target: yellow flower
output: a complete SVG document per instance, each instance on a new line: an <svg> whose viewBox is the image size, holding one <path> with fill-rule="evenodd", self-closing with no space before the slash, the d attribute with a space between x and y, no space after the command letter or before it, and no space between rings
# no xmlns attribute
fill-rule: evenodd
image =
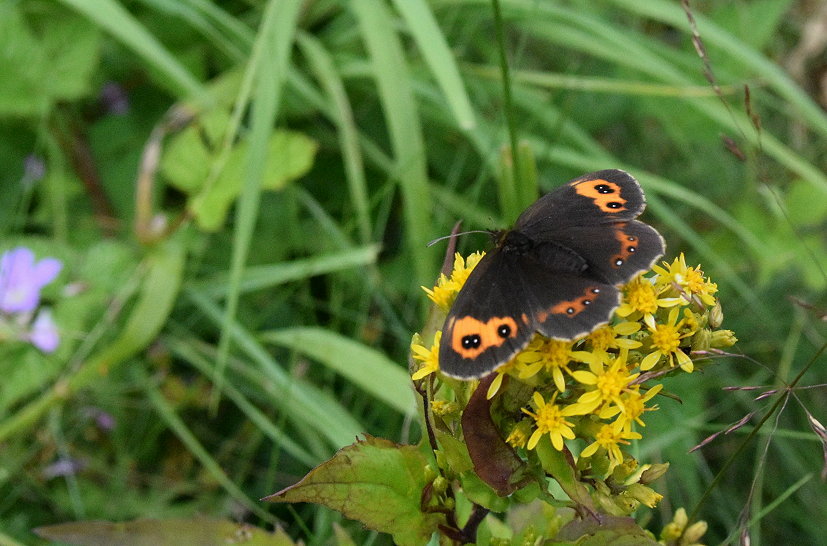
<svg viewBox="0 0 827 546"><path fill-rule="evenodd" d="M451 276L451 280L457 284L459 289L463 286L471 272L476 266L485 254L484 252L475 252L464 258L458 253L455 254L453 269Z"/></svg>
<svg viewBox="0 0 827 546"><path fill-rule="evenodd" d="M433 302L442 310L447 311L451 306L459 290L459 286L443 274L440 274L436 285L431 289L425 287L421 287L426 293L429 298Z"/></svg>
<svg viewBox="0 0 827 546"><path fill-rule="evenodd" d="M600 448L606 449L611 465L611 469L623 462L623 454L620 448L621 444L626 445L630 444L629 440L635 440L643 438L639 433L619 429L613 425L609 424L604 424L595 437L595 441L585 448L581 453L581 457L588 457L592 455Z"/></svg>
<svg viewBox="0 0 827 546"><path fill-rule="evenodd" d="M433 290L426 287L421 287L432 301L439 307L445 311L449 310L461 288L462 288L471 272L476 266L484 255L484 253L476 252L463 259L462 254L456 253L454 259L453 269L450 278L441 273Z"/></svg>
<svg viewBox="0 0 827 546"><path fill-rule="evenodd" d="M630 431L634 422L642 427L646 427L641 418L644 412L657 410L659 406L646 407L645 404L663 389L663 384L657 384L648 390L645 394L641 394L639 385L632 386L625 390L621 397L623 403L611 407L600 413L599 418L606 419L618 415L615 424L624 430Z"/></svg>
<svg viewBox="0 0 827 546"><path fill-rule="evenodd" d="M516 364L516 359L513 358L495 370L497 375L489 386L486 396L488 400L492 399L500 389L505 375L512 371Z"/></svg>
<svg viewBox="0 0 827 546"><path fill-rule="evenodd" d="M505 441L510 445L516 448L521 448L525 447L529 439L529 434L532 429L528 420L521 420L514 426Z"/></svg>
<svg viewBox="0 0 827 546"><path fill-rule="evenodd" d="M433 343L430 349L416 342L420 339L417 333L411 345L411 350L414 359L424 363L416 372L412 374L412 380L419 380L439 370L439 348L442 332L438 330L434 337Z"/></svg>
<svg viewBox="0 0 827 546"><path fill-rule="evenodd" d="M568 364L573 360L584 362L591 360L591 354L584 351L572 351L573 342L550 339L536 335L525 349L515 357L518 370L518 377L522 380L530 378L545 370L550 373L557 389L561 392L566 390L564 371L571 374Z"/></svg>
<svg viewBox="0 0 827 546"><path fill-rule="evenodd" d="M564 408L555 404L557 393L555 392L550 401L546 402L540 393L534 391L533 396L533 402L536 412L523 409L522 411L534 419L537 427L529 439L527 445L527 449L534 449L541 438L544 434L549 434L553 447L559 451L563 449L564 445L563 439L574 439L575 435L572 429L576 424L567 421L566 417L585 414L575 403Z"/></svg>
<svg viewBox="0 0 827 546"><path fill-rule="evenodd" d="M640 330L641 326L638 322L625 321L614 325L605 325L600 327L595 330L585 338L586 342L593 351L597 351L605 353L611 349L633 349L641 346L641 342L624 337L633 334Z"/></svg>
<svg viewBox="0 0 827 546"><path fill-rule="evenodd" d="M684 371L691 373L694 368L692 360L680 347L681 340L689 335L680 333L683 321L677 322L680 309L672 308L665 324L656 324L654 317L650 315L645 316L644 320L650 331L650 340L654 350L641 360L640 369L645 371L654 367L663 356L668 358L670 367L674 367L674 359Z"/></svg>
<svg viewBox="0 0 827 546"><path fill-rule="evenodd" d="M689 303L694 294L707 306L714 306L716 301L714 295L717 291L717 284L710 282L705 276L699 265L695 267L687 267L683 252L671 264L663 262L665 267L655 266L651 269L658 275L657 284L664 287L673 286L678 290L685 303Z"/></svg>
<svg viewBox="0 0 827 546"><path fill-rule="evenodd" d="M577 403L588 409L587 413L592 412L599 407L606 409L611 403L623 409L623 402L621 395L632 381L638 377L639 373L628 373L626 362L628 354L628 350L622 350L610 366L605 368L603 359L594 358L589 364L590 371L581 370L572 372L572 376L580 383L594 388L580 396Z"/></svg>
<svg viewBox="0 0 827 546"><path fill-rule="evenodd" d="M683 301L679 298L659 298L656 288L651 281L641 276L638 276L623 287L623 300L621 304L614 313L621 317L628 317L634 314L639 314L644 316L649 316L656 312L660 307L668 308L679 304Z"/></svg>

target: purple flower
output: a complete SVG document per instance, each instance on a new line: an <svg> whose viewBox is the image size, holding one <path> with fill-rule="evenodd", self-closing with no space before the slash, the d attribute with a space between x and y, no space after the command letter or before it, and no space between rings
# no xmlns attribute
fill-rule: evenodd
<svg viewBox="0 0 827 546"><path fill-rule="evenodd" d="M52 318L50 309L41 309L34 321L31 330L28 335L28 340L37 348L45 353L49 353L54 352L59 343L59 335L57 327Z"/></svg>
<svg viewBox="0 0 827 546"><path fill-rule="evenodd" d="M129 111L129 100L126 92L122 86L114 82L108 82L102 87L100 94L101 101L108 112L114 115L126 115Z"/></svg>
<svg viewBox="0 0 827 546"><path fill-rule="evenodd" d="M46 479L52 479L56 477L64 477L74 475L81 471L87 466L84 461L67 458L61 458L42 469L42 476Z"/></svg>
<svg viewBox="0 0 827 546"><path fill-rule="evenodd" d="M4 253L0 259L0 311L7 313L24 313L33 311L39 305L41 289L55 279L62 268L62 262L54 258L45 258L35 263L34 253L30 249L23 247L19 247Z"/></svg>
<svg viewBox="0 0 827 546"><path fill-rule="evenodd" d="M24 184L32 184L40 180L45 176L46 170L46 166L43 158L34 154L29 154L24 161Z"/></svg>

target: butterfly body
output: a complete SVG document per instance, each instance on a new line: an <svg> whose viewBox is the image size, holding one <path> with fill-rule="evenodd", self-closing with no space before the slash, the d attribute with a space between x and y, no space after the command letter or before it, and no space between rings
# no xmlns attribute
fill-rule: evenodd
<svg viewBox="0 0 827 546"><path fill-rule="evenodd" d="M526 346L535 332L557 339L573 340L608 322L620 302L619 286L650 267L664 252L664 241L654 228L635 219L645 208L644 195L637 181L629 174L619 170L604 170L582 176L543 196L520 215L513 229L495 233L496 247L482 258L465 283L445 321L439 355L440 369L447 375L463 379L480 378L505 363Z"/></svg>

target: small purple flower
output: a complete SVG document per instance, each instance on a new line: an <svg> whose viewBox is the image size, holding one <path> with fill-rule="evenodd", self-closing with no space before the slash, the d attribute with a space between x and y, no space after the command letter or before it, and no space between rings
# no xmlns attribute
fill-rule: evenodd
<svg viewBox="0 0 827 546"><path fill-rule="evenodd" d="M24 179L23 177L24 184L30 185L41 180L45 176L46 170L46 165L42 157L34 154L29 154L24 161Z"/></svg>
<svg viewBox="0 0 827 546"><path fill-rule="evenodd" d="M33 311L39 305L41 289L55 279L62 268L62 262L54 258L45 258L35 263L34 253L30 249L23 247L19 247L4 253L0 259L0 311L7 313L24 313Z"/></svg>
<svg viewBox="0 0 827 546"><path fill-rule="evenodd" d="M86 418L93 420L99 429L105 432L113 430L116 424L115 417L109 413L99 408L91 406L84 408L83 413Z"/></svg>
<svg viewBox="0 0 827 546"><path fill-rule="evenodd" d="M52 479L58 477L64 477L74 475L83 470L87 465L83 461L67 458L62 458L43 468L41 472L44 479Z"/></svg>
<svg viewBox="0 0 827 546"><path fill-rule="evenodd" d="M107 82L101 90L100 95L101 100L108 113L115 115L126 115L129 111L129 100L126 92L122 86L115 82Z"/></svg>
<svg viewBox="0 0 827 546"><path fill-rule="evenodd" d="M41 309L34 321L31 330L28 335L28 340L37 348L45 353L50 353L55 351L59 343L59 335L57 326L53 320L50 309Z"/></svg>

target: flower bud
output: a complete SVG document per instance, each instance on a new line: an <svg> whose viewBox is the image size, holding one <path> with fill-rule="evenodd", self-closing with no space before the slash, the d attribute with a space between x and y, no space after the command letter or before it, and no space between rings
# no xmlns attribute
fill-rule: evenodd
<svg viewBox="0 0 827 546"><path fill-rule="evenodd" d="M663 496L647 486L639 484L632 484L627 487L626 493L641 503L651 508L653 508L662 500Z"/></svg>
<svg viewBox="0 0 827 546"><path fill-rule="evenodd" d="M710 310L709 315L709 324L712 328L716 328L720 327L723 321L723 316L722 307L720 301L717 301L714 307Z"/></svg>
<svg viewBox="0 0 827 546"><path fill-rule="evenodd" d="M657 463L649 466L641 475L639 482L642 484L646 485L653 482L663 476L669 468L669 463Z"/></svg>
<svg viewBox="0 0 827 546"><path fill-rule="evenodd" d="M718 330L714 332L713 331L710 343L713 348L726 348L732 346L738 341L733 331L731 330Z"/></svg>

